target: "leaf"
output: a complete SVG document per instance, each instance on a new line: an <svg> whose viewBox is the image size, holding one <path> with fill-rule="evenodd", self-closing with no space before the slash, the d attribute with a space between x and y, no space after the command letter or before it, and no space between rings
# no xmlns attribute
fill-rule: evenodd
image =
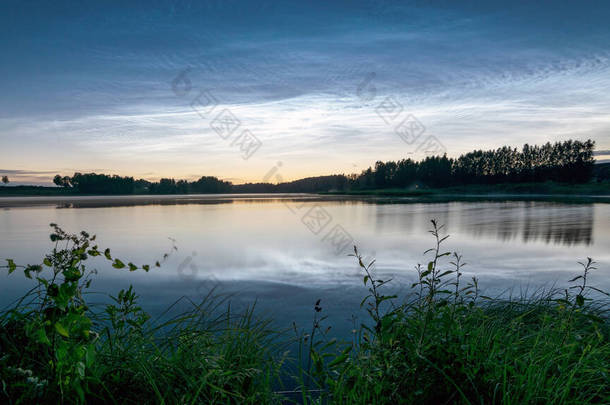
<svg viewBox="0 0 610 405"><path fill-rule="evenodd" d="M577 305L582 307L584 304L585 299L584 298L581 294L578 294L576 297L576 301Z"/></svg>
<svg viewBox="0 0 610 405"><path fill-rule="evenodd" d="M80 402L81 403L85 403L85 394L83 389L80 384L77 384L73 386L79 398Z"/></svg>
<svg viewBox="0 0 610 405"><path fill-rule="evenodd" d="M96 352L95 351L95 346L93 345L89 345L86 350L85 357L85 363L87 367L91 367L92 366L95 359Z"/></svg>
<svg viewBox="0 0 610 405"><path fill-rule="evenodd" d="M129 271L135 271L139 268L137 266L130 262L128 263L129 269Z"/></svg>
<svg viewBox="0 0 610 405"><path fill-rule="evenodd" d="M577 276L568 281L569 282L573 282L583 277L584 276L580 275L578 276Z"/></svg>
<svg viewBox="0 0 610 405"><path fill-rule="evenodd" d="M386 300L394 299L397 298L397 295L392 295L390 296L383 296L378 299L378 303L380 303Z"/></svg>
<svg viewBox="0 0 610 405"><path fill-rule="evenodd" d="M46 287L50 286L49 285L49 282L46 280L42 278L38 277L35 279L40 283L44 285Z"/></svg>
<svg viewBox="0 0 610 405"><path fill-rule="evenodd" d="M34 337L36 342L46 345L51 345L51 343L46 334L44 328L37 328L34 333Z"/></svg>
<svg viewBox="0 0 610 405"><path fill-rule="evenodd" d="M110 250L109 248L105 249L104 254L104 255L108 260L112 260L111 253L110 255Z"/></svg>
<svg viewBox="0 0 610 405"><path fill-rule="evenodd" d="M591 286L587 286L587 288L592 289L596 291L605 295L610 296L610 294L609 293L602 290L598 288Z"/></svg>
<svg viewBox="0 0 610 405"><path fill-rule="evenodd" d="M38 273L42 271L43 270L41 265L28 265L26 268L27 271L30 272L34 272Z"/></svg>
<svg viewBox="0 0 610 405"><path fill-rule="evenodd" d="M365 277L364 275L363 281L364 285L366 285L369 278L369 277L367 274Z"/></svg>
<svg viewBox="0 0 610 405"><path fill-rule="evenodd" d="M432 271L434 264L432 261L430 262L429 262L427 267L429 272Z"/></svg>
<svg viewBox="0 0 610 405"><path fill-rule="evenodd" d="M57 322L54 326L56 331L61 335L65 337L69 337L69 332L64 326Z"/></svg>
<svg viewBox="0 0 610 405"><path fill-rule="evenodd" d="M121 261L119 259L115 259L115 260L112 265L115 268L120 269L125 267L125 264Z"/></svg>
<svg viewBox="0 0 610 405"><path fill-rule="evenodd" d="M81 379L85 377L85 364L82 362L78 362L76 365L76 371L78 375ZM84 399L84 394L83 392L82 398Z"/></svg>
<svg viewBox="0 0 610 405"><path fill-rule="evenodd" d="M559 304L568 305L571 303L568 300L564 299L558 299L556 300L555 301Z"/></svg>
<svg viewBox="0 0 610 405"><path fill-rule="evenodd" d="M368 296L364 297L360 304L360 307L362 307L371 296L372 295L366 295Z"/></svg>
<svg viewBox="0 0 610 405"><path fill-rule="evenodd" d="M329 367L333 367L339 364L344 362L347 359L348 355L352 348L352 346L348 346L342 353L342 354L328 364Z"/></svg>
<svg viewBox="0 0 610 405"><path fill-rule="evenodd" d="M323 345L322 349L327 349L332 346L336 344L337 343L337 339L335 338L333 338L328 341L328 342Z"/></svg>
<svg viewBox="0 0 610 405"><path fill-rule="evenodd" d="M43 261L44 264L48 267L52 267L52 265L51 261L47 258L46 257Z"/></svg>
<svg viewBox="0 0 610 405"><path fill-rule="evenodd" d="M147 272L150 270L150 266L147 264L146 264L141 267Z"/></svg>
<svg viewBox="0 0 610 405"><path fill-rule="evenodd" d="M8 264L8 273L10 274L15 270L17 266L16 265L12 259L6 259L6 260Z"/></svg>

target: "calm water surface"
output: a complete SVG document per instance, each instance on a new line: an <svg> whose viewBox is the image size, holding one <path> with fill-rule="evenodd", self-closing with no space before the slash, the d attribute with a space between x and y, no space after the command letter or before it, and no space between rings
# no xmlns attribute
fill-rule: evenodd
<svg viewBox="0 0 610 405"><path fill-rule="evenodd" d="M445 243L445 251L458 251L468 264L464 269L465 276L476 275L487 294L528 291L541 287L561 286L581 269L577 263L591 256L599 263L591 278L593 284L610 290L610 205L603 203L569 203L517 201L427 203L398 200L327 198L300 196L220 196L140 197L127 199L120 197L60 199L47 198L31 199L27 207L15 199L0 199L0 258L12 258L21 263L41 263L41 258L51 247L48 224L53 222L72 232L86 230L97 235L100 247L109 247L117 257L138 263L152 263L171 249L173 237L178 248L161 268L147 273L132 273L113 269L103 260L94 262L100 273L93 285L95 291L110 294L132 283L141 296L142 302L151 312L160 311L182 296L198 299L215 286L224 293L231 294L235 306L256 301L260 311L273 314L278 321L289 325L293 319L301 323L309 319L313 302L319 297L334 321L347 327L350 315L356 312L363 293L362 277L353 258L347 256L352 244L356 244L366 257L377 259L375 269L381 278L394 277L394 287L406 293L417 263L425 263L423 253L434 242L428 231L431 219L437 219L451 236ZM5 305L22 294L30 284L17 274L9 276L2 274L0 278L0 305Z"/></svg>

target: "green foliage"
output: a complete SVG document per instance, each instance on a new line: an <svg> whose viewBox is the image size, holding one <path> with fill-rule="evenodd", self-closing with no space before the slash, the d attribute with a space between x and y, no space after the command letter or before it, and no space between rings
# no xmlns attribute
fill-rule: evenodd
<svg viewBox="0 0 610 405"><path fill-rule="evenodd" d="M571 280L581 282L562 292L554 291L519 299L494 299L480 295L478 280L474 278L465 285L461 282L463 263L459 254L441 251L441 246L447 237L441 235L442 227L432 220L432 233L436 241L435 247L427 252L432 255L426 266L417 266L418 280L412 286L414 292L410 301L398 304L378 290L385 282L377 279L355 250L355 256L364 272L364 284L370 286L366 301L371 300L368 310L374 329L363 325L357 341L329 346L313 343L311 357L319 363L310 373L314 381L301 380L305 403L372 404L422 403L427 404L453 403L506 404L563 404L608 403L610 396L609 374L610 356L608 310L607 293L587 284L587 278L595 263L590 258L583 264L583 274ZM451 260L446 267L441 261L450 256ZM599 294L596 301L589 297L589 293ZM390 302L382 311L379 303Z"/></svg>
<svg viewBox="0 0 610 405"><path fill-rule="evenodd" d="M40 265L19 266L9 258L4 266L10 275L20 268L26 277L35 280L37 285L11 309L0 314L0 402L5 403L83 403L87 402L156 403L251 403L266 402L273 396L270 387L280 363L277 358L272 364L270 352L275 347L270 337L274 335L267 323L254 320L251 309L244 315L223 314L222 319L216 316L218 306L192 303L192 310L160 323L154 323L137 303L137 296L131 286L111 298L112 302L99 313L90 308L85 298L96 270L86 270L84 262L94 256L109 261L113 268L133 271L150 269L149 265L138 266L113 257L109 249L102 250L95 243L96 237L83 232L77 235L69 234L52 223L53 233L49 236L54 245L51 253L45 256ZM168 257L167 252L157 266Z"/></svg>
<svg viewBox="0 0 610 405"><path fill-rule="evenodd" d="M99 364L96 371L106 390L96 399L106 403L110 397L120 403L271 403L275 397L271 388L282 362L280 356L273 356L279 349L275 340L278 334L270 330L268 322L254 320L252 308L244 314L234 315L229 310L219 311L221 302L205 301L200 304L192 303L192 310L155 325L136 303L138 297L130 289L122 292L112 299L116 302L105 309L105 319L111 326L105 330L104 344L98 347Z"/></svg>

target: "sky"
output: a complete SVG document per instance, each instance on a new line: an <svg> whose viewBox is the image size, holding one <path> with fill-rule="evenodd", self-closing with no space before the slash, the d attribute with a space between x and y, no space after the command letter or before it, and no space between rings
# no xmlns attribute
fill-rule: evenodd
<svg viewBox="0 0 610 405"><path fill-rule="evenodd" d="M293 1L125 1L5 1L0 6L0 175L8 175L13 184L49 184L54 174L70 175L75 172L101 172L156 180L164 176L192 180L207 174L237 183L287 180L316 175L360 172L379 160L418 159L441 151L454 158L471 150L589 138L596 141L599 160L610 159L610 3L606 1Z"/></svg>

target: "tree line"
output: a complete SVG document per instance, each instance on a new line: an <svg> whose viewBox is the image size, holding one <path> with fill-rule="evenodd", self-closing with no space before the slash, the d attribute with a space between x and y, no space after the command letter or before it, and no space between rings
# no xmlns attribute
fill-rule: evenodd
<svg viewBox="0 0 610 405"><path fill-rule="evenodd" d="M78 193L89 194L172 194L205 193L225 193L232 192L232 183L210 176L204 176L196 181L190 182L183 180L176 180L172 178L163 178L156 182L140 179L136 180L132 177L121 177L123 176L91 173L74 173L73 177L56 175L53 180L54 184L58 186L71 189Z"/></svg>
<svg viewBox="0 0 610 405"><path fill-rule="evenodd" d="M449 158L445 155L428 157L419 161L404 159L397 161L379 162L358 174L344 174L312 177L277 184L267 183L249 183L237 185L211 176L204 176L193 182L164 178L156 182L113 175L90 173L86 174L76 173L71 177L56 175L53 182L58 186L72 189L76 192L87 194L173 194L206 193L310 192L341 191L394 188L403 188L415 185L426 187L442 187L475 184L493 184L554 181L558 182L583 183L591 180L594 163L594 140L581 141L570 140L531 146L526 144L520 149L505 146L494 150L476 150L462 155L457 158Z"/></svg>
<svg viewBox="0 0 610 405"><path fill-rule="evenodd" d="M369 168L351 181L350 187L358 189L404 187L417 183L432 187L444 187L456 185L537 182L554 181L558 182L579 183L587 182L591 179L594 163L594 141L588 140L584 142L570 140L562 142L549 143L539 146L525 144L520 150L506 146L493 150L476 150L462 155L455 159L445 156L432 156L418 162L408 159L385 162L378 161L373 168Z"/></svg>

